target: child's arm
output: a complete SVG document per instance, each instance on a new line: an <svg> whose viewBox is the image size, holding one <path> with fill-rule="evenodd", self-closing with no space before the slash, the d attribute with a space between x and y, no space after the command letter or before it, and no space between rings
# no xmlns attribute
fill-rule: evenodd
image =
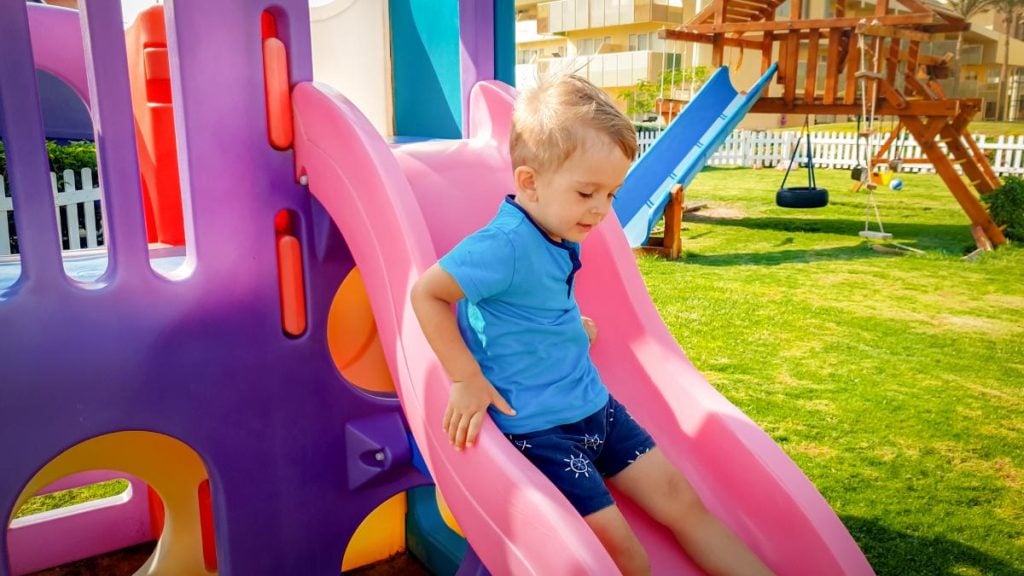
<svg viewBox="0 0 1024 576"><path fill-rule="evenodd" d="M466 345L459 331L456 317L451 308L453 304L464 297L462 290L453 277L441 267L435 264L425 272L412 288L411 299L412 305L425 336L453 383L443 422L444 429L457 450L461 450L464 445L472 446L481 428L488 406L494 404L497 409L510 416L514 416L515 412L482 373L479 365Z"/></svg>
<svg viewBox="0 0 1024 576"><path fill-rule="evenodd" d="M595 322L590 318L585 316L581 316L582 320L583 327L588 337L590 343L592 346L597 337L598 330Z"/></svg>

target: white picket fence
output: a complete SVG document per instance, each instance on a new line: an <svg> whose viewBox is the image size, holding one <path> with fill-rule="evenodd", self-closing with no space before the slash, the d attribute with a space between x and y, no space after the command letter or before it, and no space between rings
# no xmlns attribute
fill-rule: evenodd
<svg viewBox="0 0 1024 576"><path fill-rule="evenodd" d="M65 249L72 250L94 248L103 245L103 238L98 217L100 210L101 189L98 182L94 181L92 169L84 168L80 173L81 187L76 186L76 173L68 169L61 174L62 190L58 190L57 174L51 171L50 178L55 200L55 211L62 238L66 237ZM15 247L16 238L9 226L10 215L14 209L12 198L0 177L0 255L10 255Z"/></svg>
<svg viewBox="0 0 1024 576"><path fill-rule="evenodd" d="M773 132L740 130L733 132L707 163L712 166L772 167L787 164L800 137L800 131ZM811 137L815 167L847 169L864 162L858 160L857 135L852 133L824 132L814 132ZM994 170L999 176L1024 174L1024 136L1001 136L990 138L983 135L972 135L983 152L987 155ZM918 143L908 134L894 142L887 157L916 158L923 156ZM661 133L656 131L646 131L639 134L640 153L646 151ZM934 173L932 164L903 164L903 172ZM871 149L875 150L883 143L887 136L883 134L876 134L871 139ZM800 142L796 162L806 162L806 140ZM866 145L862 140L859 153L862 157L866 153Z"/></svg>
<svg viewBox="0 0 1024 576"><path fill-rule="evenodd" d="M56 216L60 227L65 249L74 250L103 246L103 237L98 218L101 190L92 170L85 168L79 173L81 186L77 188L75 173L69 170L62 173L63 190L58 190L57 173L51 173L51 184L54 191ZM708 163L712 166L773 167L787 164L800 135L800 131L760 131L738 130L730 134ZM821 168L849 169L858 164L857 136L853 133L817 132L812 135L814 165ZM1024 136L1000 136L992 139L982 135L973 135L974 139L989 158L995 172L1000 176L1024 174ZM16 240L8 223L14 205L0 178L0 256L9 255L15 250ZM902 158L922 157L919 145L908 135L893 144L891 155L898 151ZM660 131L643 131L638 136L640 154L646 151L660 136ZM903 164L903 172L934 173L934 168L929 164ZM796 162L806 162L806 139L800 143ZM872 150L882 144L886 136L878 133L871 139ZM866 150L862 141L860 155Z"/></svg>

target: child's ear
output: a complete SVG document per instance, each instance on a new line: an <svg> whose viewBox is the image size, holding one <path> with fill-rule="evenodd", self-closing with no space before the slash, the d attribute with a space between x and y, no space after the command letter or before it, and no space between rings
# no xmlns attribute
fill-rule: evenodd
<svg viewBox="0 0 1024 576"><path fill-rule="evenodd" d="M537 195L536 186L536 173L530 166L518 166L514 171L514 182L516 189L518 195L522 196L526 199L531 201L535 200Z"/></svg>

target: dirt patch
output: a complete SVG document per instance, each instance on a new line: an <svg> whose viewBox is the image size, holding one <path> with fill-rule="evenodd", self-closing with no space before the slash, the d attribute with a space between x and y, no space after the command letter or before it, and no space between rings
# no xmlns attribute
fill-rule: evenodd
<svg viewBox="0 0 1024 576"><path fill-rule="evenodd" d="M995 472L1002 482L1011 489L1018 489L1024 486L1024 473L1015 467L1012 462L1005 458L998 458L993 463L993 467Z"/></svg>
<svg viewBox="0 0 1024 576"><path fill-rule="evenodd" d="M78 561L62 566L34 573L29 576L131 576L149 559L156 542L150 542L108 554ZM344 576L429 576L430 572L410 554L399 554L388 559L365 567L341 573Z"/></svg>
<svg viewBox="0 0 1024 576"><path fill-rule="evenodd" d="M735 220L744 218L747 214L740 208L725 206L705 206L696 212L688 213L684 216L684 221L720 220L721 219Z"/></svg>
<svg viewBox="0 0 1024 576"><path fill-rule="evenodd" d="M89 558L53 568L34 573L30 576L131 576L148 560L155 546L155 542L149 542L100 556Z"/></svg>

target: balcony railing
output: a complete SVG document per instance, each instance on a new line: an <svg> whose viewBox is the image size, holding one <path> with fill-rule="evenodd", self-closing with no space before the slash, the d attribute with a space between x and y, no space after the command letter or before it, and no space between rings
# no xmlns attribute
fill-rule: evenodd
<svg viewBox="0 0 1024 576"><path fill-rule="evenodd" d="M538 13L537 20L539 33L546 34L628 24L655 22L670 25L683 25L683 12L682 3L668 0L556 0L538 4Z"/></svg>
<svg viewBox="0 0 1024 576"><path fill-rule="evenodd" d="M680 54L649 51L630 51L605 54L564 58L546 58L538 60L538 73L542 75L552 72L571 70L598 86L604 88L631 86L641 79L651 82L659 82L663 70L671 68L682 58Z"/></svg>
<svg viewBox="0 0 1024 576"><path fill-rule="evenodd" d="M960 61L960 66L973 65L979 65L983 63L983 47L978 44L970 44L964 43L961 48ZM955 54L956 44L956 40L944 40L927 43L922 46L922 53L940 58L948 53Z"/></svg>

